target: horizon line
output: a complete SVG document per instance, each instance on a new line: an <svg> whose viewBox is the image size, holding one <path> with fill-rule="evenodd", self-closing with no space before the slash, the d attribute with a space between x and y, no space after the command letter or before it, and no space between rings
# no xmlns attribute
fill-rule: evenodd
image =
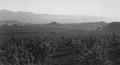
<svg viewBox="0 0 120 65"><path fill-rule="evenodd" d="M95 15L91 15L81 14L83 15L77 14L56 14L44 13L37 13L30 11L26 11L18 10L14 11L16 10L12 11L14 10L2 9L0 9L0 11L7 11L16 13L19 12L29 13L38 15L42 14L40 15L44 14L42 15L54 15L63 16L61 15L66 16L90 16L103 17L112 18L111 16L105 16ZM113 17L113 18L117 18L120 19L120 17Z"/></svg>

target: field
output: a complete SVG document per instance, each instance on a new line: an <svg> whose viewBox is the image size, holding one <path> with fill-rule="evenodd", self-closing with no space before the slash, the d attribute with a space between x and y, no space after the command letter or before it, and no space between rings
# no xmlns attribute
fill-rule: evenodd
<svg viewBox="0 0 120 65"><path fill-rule="evenodd" d="M116 32L102 31L97 31L93 30L91 31L87 31L79 29L61 28L57 28L46 26L1 26L0 29L0 63L4 65L120 65L120 33Z"/></svg>

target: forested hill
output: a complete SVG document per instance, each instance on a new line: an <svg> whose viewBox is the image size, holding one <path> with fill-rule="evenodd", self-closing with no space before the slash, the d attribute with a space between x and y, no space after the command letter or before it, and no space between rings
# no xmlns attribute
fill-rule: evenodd
<svg viewBox="0 0 120 65"><path fill-rule="evenodd" d="M21 26L21 29L23 25L23 27L30 26L27 28L31 27L29 28L34 27L32 28L36 27L34 28L38 27L37 30L39 27L39 30L47 28L51 30L51 27L53 29L62 30L60 29L69 30L95 30L99 27L101 27L107 24L108 23L102 22L98 22L84 23L76 23L62 24L57 22L53 22L45 24L36 24L26 23L22 23L19 21L14 20L11 20L7 21L0 21L0 27L1 25L4 29L4 27L8 27L9 28L10 27L19 26L19 29ZM13 29L14 29L14 28L13 27Z"/></svg>
<svg viewBox="0 0 120 65"><path fill-rule="evenodd" d="M120 32L120 22L114 22L110 23L102 27L103 30L107 31L116 32Z"/></svg>

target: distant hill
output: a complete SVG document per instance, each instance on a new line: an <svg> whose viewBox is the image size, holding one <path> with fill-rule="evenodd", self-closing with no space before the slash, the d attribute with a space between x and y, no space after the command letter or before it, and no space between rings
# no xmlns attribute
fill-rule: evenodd
<svg viewBox="0 0 120 65"><path fill-rule="evenodd" d="M120 22L113 22L108 24L101 28L104 30L107 31L117 32L120 32Z"/></svg>
<svg viewBox="0 0 120 65"><path fill-rule="evenodd" d="M4 21L0 21L0 26L3 25L12 25L17 24L15 25L20 25L24 24L24 23L14 20L2 20Z"/></svg>
<svg viewBox="0 0 120 65"><path fill-rule="evenodd" d="M60 24L54 21L48 24L51 25L55 25Z"/></svg>
<svg viewBox="0 0 120 65"><path fill-rule="evenodd" d="M98 27L101 27L107 24L108 23L102 22L97 22L85 23L81 23L67 24L62 24L54 22L52 22L48 24L44 24L40 26L42 26L50 28L59 29L73 30L97 30Z"/></svg>
<svg viewBox="0 0 120 65"><path fill-rule="evenodd" d="M29 23L40 24L44 24L49 23L53 21L55 21L59 23L75 23L90 22L94 22L105 21L106 22L111 21L115 21L118 20L116 21L120 20L120 19L114 18L105 17L91 16L85 16L71 15L56 15L42 14L36 14L29 12L21 12L23 11L14 12L6 10L0 10L0 21L5 21L3 20L9 21L14 20L24 23Z"/></svg>
<svg viewBox="0 0 120 65"><path fill-rule="evenodd" d="M47 28L45 27L49 28L58 29L73 30L96 30L97 28L107 24L108 23L102 22L98 22L84 23L80 23L66 24L61 24L53 21L53 22L45 24L38 24L40 25L36 24L26 23L22 23L18 21L14 20L11 20L7 21L0 21L0 26L13 26L11 25L20 26L38 26L39 28L39 26L44 29L44 27Z"/></svg>
<svg viewBox="0 0 120 65"><path fill-rule="evenodd" d="M86 23L76 24L72 24L73 27L79 28L83 30L96 30L100 27L101 27L109 23L101 22L92 22L90 23Z"/></svg>
<svg viewBox="0 0 120 65"><path fill-rule="evenodd" d="M16 33L14 32L21 33L27 33L25 34L31 33L29 34L34 33L47 32L51 32L64 33L65 32L72 33L76 32L74 33L80 33L82 31L95 30L99 27L98 26L102 24L103 26L103 23L99 22L101 23L96 22L98 23L90 23L76 24L53 24L55 25L51 24L45 24L30 26L4 26L6 27L1 26L0 28L0 32L1 34L4 33L2 34ZM105 22L104 24L106 24Z"/></svg>

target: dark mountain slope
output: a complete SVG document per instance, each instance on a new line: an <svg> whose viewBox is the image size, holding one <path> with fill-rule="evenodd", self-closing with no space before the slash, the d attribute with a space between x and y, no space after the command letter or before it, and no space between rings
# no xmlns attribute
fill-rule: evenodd
<svg viewBox="0 0 120 65"><path fill-rule="evenodd" d="M107 31L117 32L120 32L120 22L113 22L108 24L101 28L104 30Z"/></svg>

